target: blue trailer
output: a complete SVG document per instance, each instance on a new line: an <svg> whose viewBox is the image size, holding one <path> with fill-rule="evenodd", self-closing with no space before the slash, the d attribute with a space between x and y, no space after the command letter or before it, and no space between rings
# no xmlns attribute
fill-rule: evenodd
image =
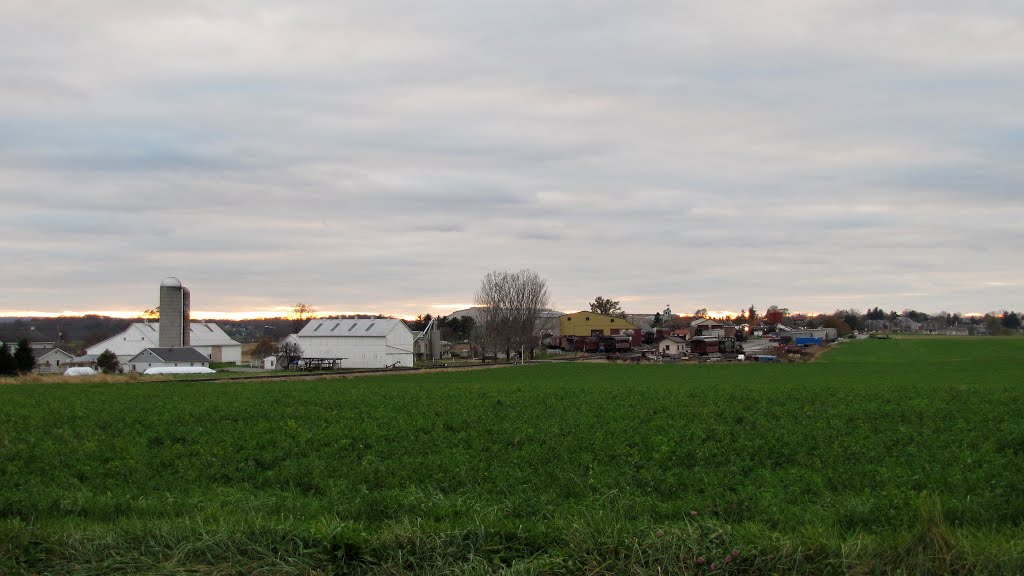
<svg viewBox="0 0 1024 576"><path fill-rule="evenodd" d="M812 345L822 345L822 338L804 337L799 337L795 339L795 344L799 346Z"/></svg>

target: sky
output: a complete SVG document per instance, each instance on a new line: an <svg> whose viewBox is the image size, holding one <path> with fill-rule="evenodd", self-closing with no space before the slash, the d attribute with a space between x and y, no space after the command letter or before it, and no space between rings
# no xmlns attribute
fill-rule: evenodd
<svg viewBox="0 0 1024 576"><path fill-rule="evenodd" d="M191 290L193 316L278 315L300 300L328 313L442 314L470 305L486 272L532 268L548 281L553 309L578 311L599 295L619 300L628 312L764 309L771 305L821 313L840 308L976 312L1024 308L1024 8L1020 0L919 0L637 1L569 0L308 1L6 0L0 3L0 250L0 315L102 312L129 316L157 305L159 282L175 275Z"/></svg>

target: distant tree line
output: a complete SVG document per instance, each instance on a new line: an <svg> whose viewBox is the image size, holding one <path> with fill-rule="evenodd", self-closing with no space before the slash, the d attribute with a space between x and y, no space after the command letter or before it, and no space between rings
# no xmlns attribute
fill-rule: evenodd
<svg viewBox="0 0 1024 576"><path fill-rule="evenodd" d="M453 342L470 341L477 326L475 319L469 316L433 316L429 314L419 315L414 321L405 321L411 331L424 331L433 319L435 328L440 330L442 339Z"/></svg>

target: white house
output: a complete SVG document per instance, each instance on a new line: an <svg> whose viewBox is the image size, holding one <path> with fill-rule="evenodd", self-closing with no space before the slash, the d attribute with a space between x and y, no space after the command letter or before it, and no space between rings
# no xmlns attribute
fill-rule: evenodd
<svg viewBox="0 0 1024 576"><path fill-rule="evenodd" d="M144 372L150 368L185 367L199 367L208 368L210 361L208 357L193 347L185 347L163 348L155 347L145 349L128 360L126 364L126 369L133 372Z"/></svg>
<svg viewBox="0 0 1024 576"><path fill-rule="evenodd" d="M145 349L159 347L159 322L140 322L131 324L127 330L111 338L87 348L85 356L96 356L108 349L114 352L123 365ZM194 322L190 323L190 345L204 355L212 362L230 362L238 364L241 362L241 344L233 340L215 323Z"/></svg>
<svg viewBox="0 0 1024 576"><path fill-rule="evenodd" d="M401 319L316 319L309 322L295 337L302 350L302 359L327 359L340 360L336 365L346 368L383 368L391 366L413 367L413 334Z"/></svg>
<svg viewBox="0 0 1024 576"><path fill-rule="evenodd" d="M37 355L34 371L38 373L63 373L74 360L73 355L59 348L49 348L35 351Z"/></svg>
<svg viewBox="0 0 1024 576"><path fill-rule="evenodd" d="M660 340L658 344L658 350L661 354L669 356L676 356L685 355L686 351L686 339L676 336L669 336Z"/></svg>

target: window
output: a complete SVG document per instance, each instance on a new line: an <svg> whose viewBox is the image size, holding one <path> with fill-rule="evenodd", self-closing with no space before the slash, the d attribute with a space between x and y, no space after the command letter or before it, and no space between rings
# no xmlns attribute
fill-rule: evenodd
<svg viewBox="0 0 1024 576"><path fill-rule="evenodd" d="M612 323L616 322L615 321L615 319L613 318L609 321Z"/></svg>
<svg viewBox="0 0 1024 576"><path fill-rule="evenodd" d="M585 319L585 321L589 322L590 321L590 317L588 315Z"/></svg>

